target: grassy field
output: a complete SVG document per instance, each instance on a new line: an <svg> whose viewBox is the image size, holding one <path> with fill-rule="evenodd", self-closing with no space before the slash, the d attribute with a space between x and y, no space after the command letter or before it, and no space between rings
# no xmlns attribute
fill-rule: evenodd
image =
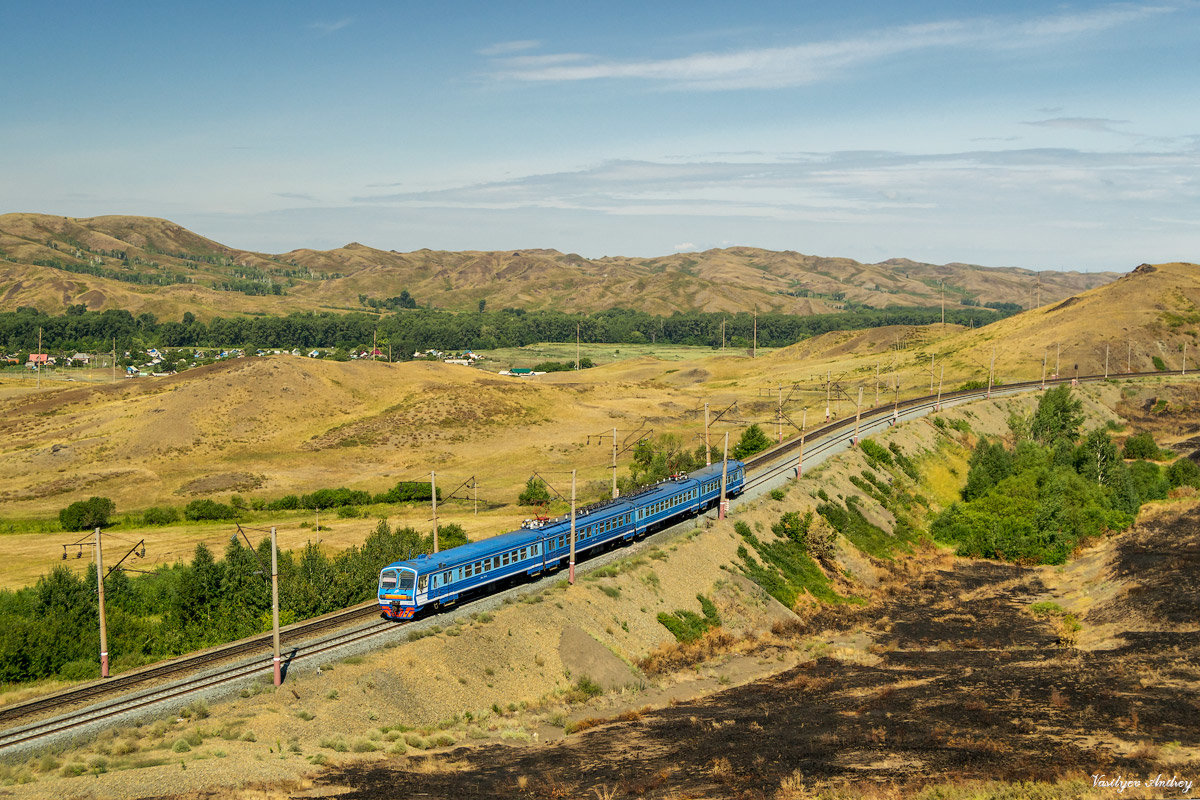
<svg viewBox="0 0 1200 800"><path fill-rule="evenodd" d="M579 345L579 358L588 358L598 365L647 357L665 361L690 361L722 355L721 351L705 346L646 344L624 344L584 343ZM494 364L497 370L511 367L530 368L539 363L547 361L574 363L577 353L575 343L539 343L518 348L503 348L479 352L487 359L486 366L490 369ZM727 348L723 355L744 355L749 357L749 352L741 348ZM761 356L774 352L779 348L760 348L757 353Z"/></svg>

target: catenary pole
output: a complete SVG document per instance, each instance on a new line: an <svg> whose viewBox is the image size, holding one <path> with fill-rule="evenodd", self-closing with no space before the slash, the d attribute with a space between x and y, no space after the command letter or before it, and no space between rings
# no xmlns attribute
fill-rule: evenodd
<svg viewBox="0 0 1200 800"><path fill-rule="evenodd" d="M724 453L723 457L720 490L720 497L718 511L718 519L725 519L728 504L726 499L728 464L728 441L729 435L726 431L724 439Z"/></svg>
<svg viewBox="0 0 1200 800"><path fill-rule="evenodd" d="M935 406L935 411L941 411L941 401L943 386L945 364L943 363L940 368L939 378L938 382L937 399Z"/></svg>
<svg viewBox="0 0 1200 800"><path fill-rule="evenodd" d="M101 676L105 678L109 677L109 656L107 644L104 575L102 551L102 539L101 528L97 527L95 531L95 544L98 590L98 601L100 644L100 654Z"/></svg>
<svg viewBox="0 0 1200 800"><path fill-rule="evenodd" d="M705 421L704 438L704 443L706 466L711 466L711 451L709 439L709 427L710 423L709 410L709 402L704 404Z"/></svg>
<svg viewBox="0 0 1200 800"><path fill-rule="evenodd" d="M270 530L271 534L271 581L272 603L273 641L273 655L274 685L278 687L282 682L281 658L280 653L280 631L278 579L277 538L276 526L272 526Z"/></svg>
<svg viewBox="0 0 1200 800"><path fill-rule="evenodd" d="M612 454L612 499L618 498L617 473L617 428L613 427Z"/></svg>
<svg viewBox="0 0 1200 800"><path fill-rule="evenodd" d="M433 553L439 552L439 543L438 538L439 536L437 514L437 498L435 477L435 473L431 471L431 496L433 523Z"/></svg>
<svg viewBox="0 0 1200 800"><path fill-rule="evenodd" d="M572 479L570 533L569 573L568 577L569 583L573 585L575 581L576 549L576 470L572 470Z"/></svg>
<svg viewBox="0 0 1200 800"><path fill-rule="evenodd" d="M856 411L855 430L853 442L856 446L860 439L860 428L861 410L863 391L863 389L860 385Z"/></svg>

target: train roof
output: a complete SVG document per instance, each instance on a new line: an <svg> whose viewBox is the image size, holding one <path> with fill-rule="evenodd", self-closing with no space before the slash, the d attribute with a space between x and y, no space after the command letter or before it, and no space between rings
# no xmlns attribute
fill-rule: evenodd
<svg viewBox="0 0 1200 800"><path fill-rule="evenodd" d="M543 538L570 530L570 514L553 519L540 528L523 528L465 544L434 554L423 554L415 558L392 562L383 568L409 567L424 571L436 571L449 568L481 558L490 557L500 550L531 545ZM645 502L653 502L660 496L669 496L683 482L693 480L703 481L721 475L721 463L717 462L688 474L684 480L669 480L644 489L635 494L603 502L577 511L576 526L587 524L593 518L601 518L630 509ZM742 465L740 461L729 460L730 469Z"/></svg>

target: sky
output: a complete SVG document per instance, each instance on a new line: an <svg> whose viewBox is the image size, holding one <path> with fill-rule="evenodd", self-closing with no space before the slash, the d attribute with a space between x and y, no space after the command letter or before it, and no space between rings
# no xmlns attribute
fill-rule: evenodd
<svg viewBox="0 0 1200 800"><path fill-rule="evenodd" d="M1200 261L1200 0L1125 3L946 0L812 2L443 2L79 2L9 3L0 37L0 211L86 216L125 214L164 217L229 246L272 253L303 247L330 249L355 241L385 250L505 250L553 248L586 256L655 256L733 246L750 246L875 262L894 257L1037 269L1128 270L1143 262Z"/></svg>

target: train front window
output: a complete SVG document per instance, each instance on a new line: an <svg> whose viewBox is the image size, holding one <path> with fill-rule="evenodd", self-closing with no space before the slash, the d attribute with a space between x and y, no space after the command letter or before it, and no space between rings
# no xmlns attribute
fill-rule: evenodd
<svg viewBox="0 0 1200 800"><path fill-rule="evenodd" d="M380 578L379 588L381 593L385 593L393 591L397 584L397 577L395 572L382 572Z"/></svg>
<svg viewBox="0 0 1200 800"><path fill-rule="evenodd" d="M399 579L398 588L402 590L411 590L414 582L412 573L405 572L401 574Z"/></svg>

